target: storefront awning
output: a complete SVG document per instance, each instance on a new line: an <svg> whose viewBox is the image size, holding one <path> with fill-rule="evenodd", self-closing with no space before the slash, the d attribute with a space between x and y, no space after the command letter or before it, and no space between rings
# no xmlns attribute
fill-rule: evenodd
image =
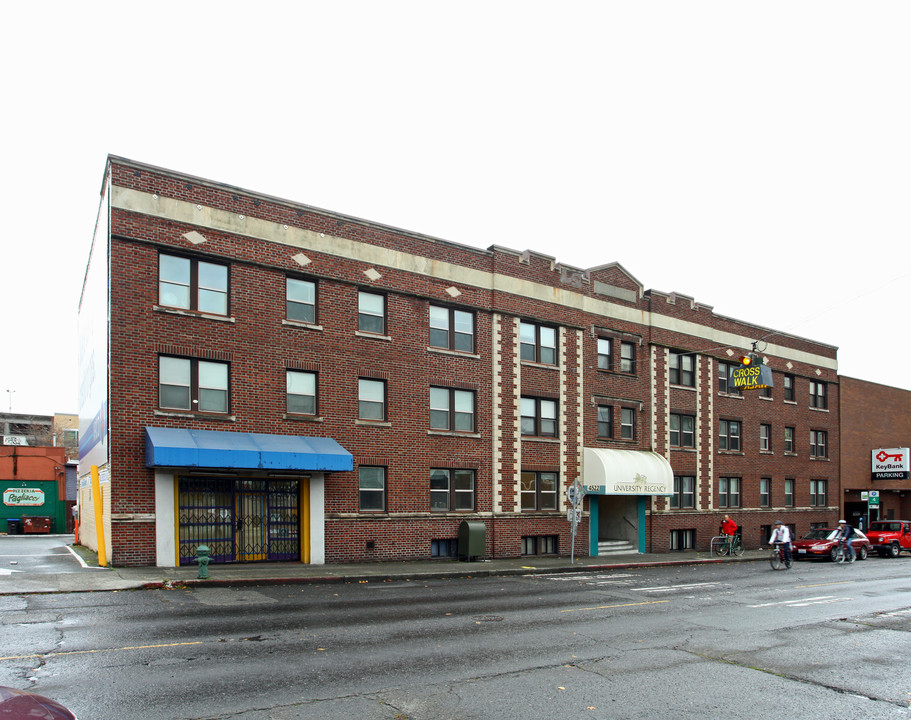
<svg viewBox="0 0 911 720"><path fill-rule="evenodd" d="M166 428L145 427L146 467L155 467L277 470L282 471L349 471L353 469L353 456L334 440L329 438Z"/></svg>
<svg viewBox="0 0 911 720"><path fill-rule="evenodd" d="M667 459L655 452L626 450L584 448L583 484L586 494L607 495L671 495L673 490L673 471Z"/></svg>

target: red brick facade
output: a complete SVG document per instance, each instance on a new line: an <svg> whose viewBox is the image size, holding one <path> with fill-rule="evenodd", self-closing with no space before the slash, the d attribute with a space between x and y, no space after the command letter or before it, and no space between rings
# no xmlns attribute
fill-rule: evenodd
<svg viewBox="0 0 911 720"><path fill-rule="evenodd" d="M875 490L880 491L881 503L879 510L872 508L872 519L911 519L911 480L903 479L876 480L872 478L872 451L884 448L908 448L911 441L911 391L904 390L842 376L841 391L842 448L840 458L844 492L844 512L856 525L860 516L866 519L867 503L861 499L861 492Z"/></svg>
<svg viewBox="0 0 911 720"><path fill-rule="evenodd" d="M812 523L833 522L839 511L839 393L835 348L723 317L686 297L647 291L617 263L585 270L560 265L548 256L496 247L481 251L112 157L109 167L113 198L110 223L110 431L112 563L154 564L154 521L117 518L156 511L153 471L144 465L143 427L152 426L334 438L354 456L354 471L328 473L325 482L325 560L330 562L431 557L432 540L454 540L465 517L485 523L487 556L519 556L526 537L556 538L556 553L570 554L565 488L583 476L582 448L653 450L669 459L675 475L694 477L693 507L671 508L669 497L647 497L643 552L668 551L673 531L694 530L687 542L705 550L726 511L743 527L747 546L762 543L764 528L780 518L804 533ZM227 413L173 412L159 407L159 357L163 355L229 364L229 405ZM222 317L161 306L159 298L159 256L163 253L229 266L228 313ZM775 374L771 398L719 392L719 363L734 363L754 343ZM473 392L475 423L471 432L433 432L428 425L430 387ZM473 512L431 512L429 478L431 468L475 471ZM474 347L469 353L429 347L429 306L469 311L474 319ZM286 411L285 372L290 369L318 374L317 413L303 417ZM521 509L519 484L521 473L558 474L557 508ZM557 362L520 361L521 323L557 330ZM316 282L316 321L300 323L287 321L285 284L288 277ZM557 404L556 435L521 433L521 397ZM358 467L386 468L383 512L360 511ZM382 421L358 420L358 379L384 381L387 413ZM381 333L358 332L358 291L383 295L386 325ZM669 353L685 352L695 359L693 385L670 383ZM672 415L694 418L693 447L671 447L669 422ZM740 423L740 449L719 450L719 421ZM734 478L740 483L731 508L720 507L719 478ZM587 511L579 528L575 554L588 554L592 546ZM599 437L598 405L612 409L611 438ZM810 382L825 387L825 408L810 408ZM599 338L611 342L610 367L598 367ZM818 455L810 456L810 431L824 432ZM783 376L794 379L794 400L784 400ZM769 425L769 449L760 450L760 425ZM634 370L624 369L621 349L634 353ZM785 427L793 428L793 449L785 451ZM762 479L768 477L770 497L759 498ZM785 481L793 481L793 497L785 498ZM629 417L632 437L623 437Z"/></svg>

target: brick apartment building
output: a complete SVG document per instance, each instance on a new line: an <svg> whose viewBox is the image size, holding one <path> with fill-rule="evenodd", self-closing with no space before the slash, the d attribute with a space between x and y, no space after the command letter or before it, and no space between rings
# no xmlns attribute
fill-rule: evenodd
<svg viewBox="0 0 911 720"><path fill-rule="evenodd" d="M80 491L85 545L103 542L114 565L190 563L198 543L209 545L217 562L296 560L312 563L451 556L464 520L481 535L486 557L570 553L571 529L566 490L577 481L586 489L574 552L596 556L621 543L644 553L707 547L725 512L741 524L747 546L758 546L779 517L799 531L836 520L839 509L839 387L834 347L721 316L687 296L650 291L617 262L585 270L563 265L546 255L497 246L480 250L110 156L80 308ZM774 373L772 390L741 392L730 386L731 372L753 347ZM95 503L104 528L93 527Z"/></svg>
<svg viewBox="0 0 911 720"><path fill-rule="evenodd" d="M873 520L911 519L911 479L907 478L908 462L907 451L911 442L911 391L896 388L842 376L840 380L841 394L841 425L842 449L840 455L844 516L856 526L869 527L868 523ZM895 477L896 473L884 473L893 477L880 477L872 472L873 456L884 450L893 452L904 450L904 477ZM879 492L879 504L871 504L862 496L872 490Z"/></svg>

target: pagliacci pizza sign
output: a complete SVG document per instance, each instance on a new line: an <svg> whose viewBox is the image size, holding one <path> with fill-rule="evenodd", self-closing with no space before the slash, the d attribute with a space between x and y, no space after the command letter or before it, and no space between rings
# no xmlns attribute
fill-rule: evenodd
<svg viewBox="0 0 911 720"><path fill-rule="evenodd" d="M43 489L31 488L10 488L3 491L3 504L7 506L39 506L44 505L45 499L45 495Z"/></svg>
<svg viewBox="0 0 911 720"><path fill-rule="evenodd" d="M890 479L908 479L911 474L911 462L909 462L909 448L881 448L872 450L872 476L873 480Z"/></svg>

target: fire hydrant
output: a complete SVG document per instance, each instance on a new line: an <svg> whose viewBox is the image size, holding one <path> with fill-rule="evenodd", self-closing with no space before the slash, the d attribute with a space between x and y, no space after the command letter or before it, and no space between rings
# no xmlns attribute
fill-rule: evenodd
<svg viewBox="0 0 911 720"><path fill-rule="evenodd" d="M207 545L201 545L197 547L197 556L196 561L198 565L198 579L209 579L210 577L208 570L208 566L210 562L211 558L209 557L210 549Z"/></svg>

